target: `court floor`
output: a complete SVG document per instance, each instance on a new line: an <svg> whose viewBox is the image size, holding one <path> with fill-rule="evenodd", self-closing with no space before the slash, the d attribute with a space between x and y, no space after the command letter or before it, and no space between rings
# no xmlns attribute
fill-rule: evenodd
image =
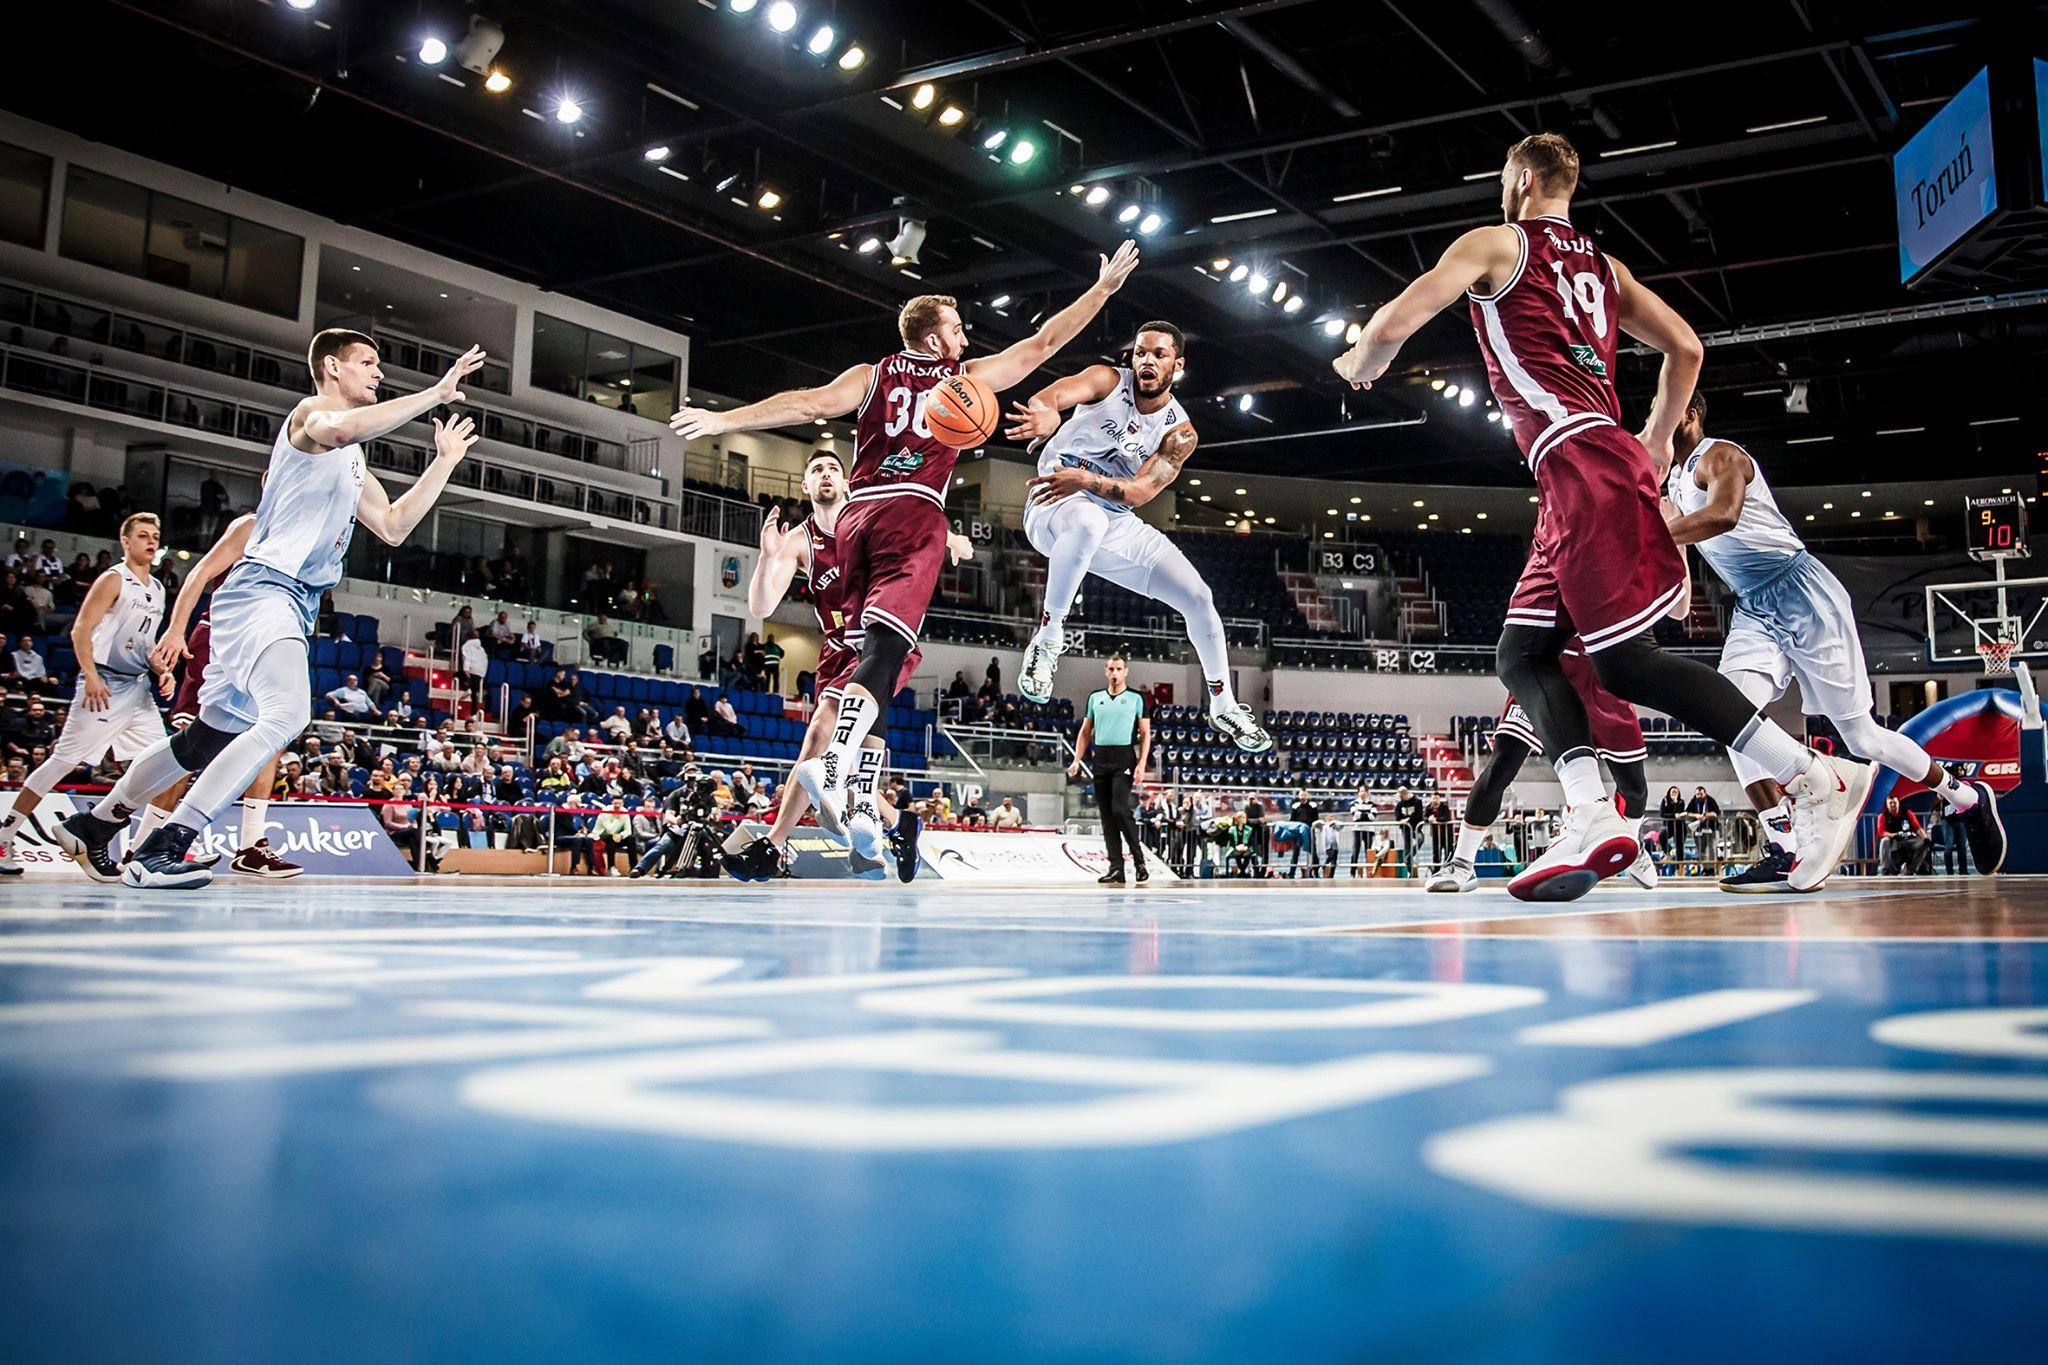
<svg viewBox="0 0 2048 1365"><path fill-rule="evenodd" d="M1615 889L1535 914L1494 887L1462 898L1337 882L1086 889L818 884L232 882L187 898L44 882L0 891L0 1360L1290 1360L2039 1359L2048 1302L2048 879L1871 881L1797 899Z"/></svg>

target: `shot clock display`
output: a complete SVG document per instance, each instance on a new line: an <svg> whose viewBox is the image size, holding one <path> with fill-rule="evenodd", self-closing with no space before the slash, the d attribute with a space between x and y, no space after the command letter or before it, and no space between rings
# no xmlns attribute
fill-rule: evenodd
<svg viewBox="0 0 2048 1365"><path fill-rule="evenodd" d="M2027 545L2025 503L2017 492L1966 498L1967 548L1971 559L1979 561L2026 558L2029 553Z"/></svg>

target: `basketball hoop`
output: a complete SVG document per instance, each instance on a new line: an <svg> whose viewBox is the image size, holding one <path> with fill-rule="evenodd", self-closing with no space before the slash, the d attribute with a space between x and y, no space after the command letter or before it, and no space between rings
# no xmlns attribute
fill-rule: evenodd
<svg viewBox="0 0 2048 1365"><path fill-rule="evenodd" d="M1976 645L1976 651L1980 657L1984 676L2010 676L2014 673L2012 657L2016 647L2017 641L2002 639L1980 639Z"/></svg>

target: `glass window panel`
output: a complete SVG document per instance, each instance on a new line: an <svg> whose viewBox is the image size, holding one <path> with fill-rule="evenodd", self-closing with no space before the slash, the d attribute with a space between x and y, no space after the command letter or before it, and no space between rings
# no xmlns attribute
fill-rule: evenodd
<svg viewBox="0 0 2048 1365"><path fill-rule="evenodd" d="M626 406L631 387L632 371L632 346L625 340L595 331L589 332L583 394L586 399L607 407L622 408Z"/></svg>
<svg viewBox="0 0 2048 1365"><path fill-rule="evenodd" d="M643 417L665 422L675 410L677 358L636 344L632 349L633 355L631 410Z"/></svg>
<svg viewBox="0 0 2048 1365"><path fill-rule="evenodd" d="M581 394L586 335L580 326L536 313L530 379L534 388L575 397Z"/></svg>
<svg viewBox="0 0 2048 1365"><path fill-rule="evenodd" d="M72 165L67 172L59 251L66 257L135 275L142 274L148 215L148 191L139 186Z"/></svg>
<svg viewBox="0 0 2048 1365"><path fill-rule="evenodd" d="M229 215L167 195L152 195L145 273L149 279L210 297L220 297L226 270L229 224Z"/></svg>
<svg viewBox="0 0 2048 1365"><path fill-rule="evenodd" d="M237 304L286 317L298 316L302 282L303 242L298 236L241 218L234 218L230 227L223 296Z"/></svg>
<svg viewBox="0 0 2048 1365"><path fill-rule="evenodd" d="M50 158L22 148L0 143L0 239L37 248L42 247L51 167Z"/></svg>

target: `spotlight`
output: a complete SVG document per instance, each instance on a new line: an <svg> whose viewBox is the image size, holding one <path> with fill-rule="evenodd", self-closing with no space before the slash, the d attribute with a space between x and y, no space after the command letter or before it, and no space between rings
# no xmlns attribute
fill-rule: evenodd
<svg viewBox="0 0 2048 1365"><path fill-rule="evenodd" d="M672 155L671 148L665 145L658 145L647 148L643 153L643 159L650 163L659 164L666 161Z"/></svg>
<svg viewBox="0 0 2048 1365"><path fill-rule="evenodd" d="M1448 400L1457 400L1461 391L1460 386L1455 384L1451 384L1446 386L1442 392L1442 396Z"/></svg>
<svg viewBox="0 0 2048 1365"><path fill-rule="evenodd" d="M942 109L936 120L940 126L946 128L953 128L958 126L966 120L966 112L955 105L949 104Z"/></svg>
<svg viewBox="0 0 2048 1365"><path fill-rule="evenodd" d="M1020 139L1010 148L1009 159L1014 164L1021 165L1029 162L1035 157L1037 150L1035 143L1027 139Z"/></svg>
<svg viewBox="0 0 2048 1365"><path fill-rule="evenodd" d="M1127 204L1120 209L1116 220L1121 224L1128 224L1137 220L1143 211L1139 204Z"/></svg>
<svg viewBox="0 0 2048 1365"><path fill-rule="evenodd" d="M499 25L479 15L472 14L467 33L455 46L453 56L458 66L479 75L498 76L491 65L503 45L505 36ZM493 87L487 78L486 87L500 94L505 87Z"/></svg>
<svg viewBox="0 0 2048 1365"><path fill-rule="evenodd" d="M1334 338L1340 336L1346 327L1342 318L1334 318L1326 321L1322 324L1322 330L1326 336Z"/></svg>
<svg viewBox="0 0 2048 1365"><path fill-rule="evenodd" d="M418 52L418 58L424 64L430 66L438 66L448 58L449 50L446 43L438 37L430 36L422 40Z"/></svg>
<svg viewBox="0 0 2048 1365"><path fill-rule="evenodd" d="M882 244L879 238L871 236L861 240L856 249L859 254L870 255L879 250Z"/></svg>
<svg viewBox="0 0 2048 1365"><path fill-rule="evenodd" d="M1433 391L1441 392L1444 389L1446 381L1440 377L1432 379L1430 386Z"/></svg>
<svg viewBox="0 0 2048 1365"><path fill-rule="evenodd" d="M1099 185L1090 188L1084 198L1084 202L1091 208L1098 208L1108 201L1111 196L1108 189Z"/></svg>
<svg viewBox="0 0 2048 1365"><path fill-rule="evenodd" d="M795 5L786 0L776 0L767 11L767 21L771 29L778 33L788 33L794 28L798 20L798 13Z"/></svg>
<svg viewBox="0 0 2048 1365"><path fill-rule="evenodd" d="M1225 272L1231 267L1231 260L1227 258L1217 258L1211 261L1211 270L1219 275Z"/></svg>
<svg viewBox="0 0 2048 1365"><path fill-rule="evenodd" d="M994 151L1000 148L1007 140L1010 132L1005 128L997 127L988 131L982 138L981 145L984 150Z"/></svg>
<svg viewBox="0 0 2048 1365"><path fill-rule="evenodd" d="M1145 214L1139 223L1138 229L1141 234L1148 235L1156 233L1163 224L1163 217L1156 212Z"/></svg>
<svg viewBox="0 0 2048 1365"><path fill-rule="evenodd" d="M1250 413L1254 405L1254 400L1252 394L1246 393L1240 396L1237 405L1239 413Z"/></svg>
<svg viewBox="0 0 2048 1365"><path fill-rule="evenodd" d="M729 7L735 14L744 14L752 12L756 7L758 0L728 0Z"/></svg>
<svg viewBox="0 0 2048 1365"><path fill-rule="evenodd" d="M927 227L925 221L909 218L900 218L898 233L886 243L892 254L892 261L899 264L920 264L918 253L927 235Z"/></svg>
<svg viewBox="0 0 2048 1365"><path fill-rule="evenodd" d="M1240 283L1244 281L1249 273L1249 267L1244 264L1239 264L1230 270L1228 278L1230 283Z"/></svg>
<svg viewBox="0 0 2048 1365"><path fill-rule="evenodd" d="M1282 302L1287 296L1289 291L1287 283L1283 280L1274 285L1271 295L1271 300L1276 303Z"/></svg>
<svg viewBox="0 0 2048 1365"><path fill-rule="evenodd" d="M807 51L816 56L822 56L829 52L836 41L837 35L832 25L826 23L813 32L807 44Z"/></svg>
<svg viewBox="0 0 2048 1365"><path fill-rule="evenodd" d="M1285 300L1284 313L1293 314L1301 310L1305 304L1304 296L1294 295Z"/></svg>
<svg viewBox="0 0 2048 1365"><path fill-rule="evenodd" d="M999 310L1007 306L1012 300L1012 296L1006 293L998 296L994 299L990 301L990 307Z"/></svg>
<svg viewBox="0 0 2048 1365"><path fill-rule="evenodd" d="M782 204L783 198L777 190L763 187L756 201L756 207L763 211L771 211Z"/></svg>
<svg viewBox="0 0 2048 1365"><path fill-rule="evenodd" d="M583 109L579 102L571 95L565 95L560 99L555 112L555 118L561 123L567 125L576 123L583 115Z"/></svg>
<svg viewBox="0 0 2048 1365"><path fill-rule="evenodd" d="M484 88L489 92L495 94L501 94L510 89L512 83L509 77L501 71L493 69L487 76L484 82Z"/></svg>
<svg viewBox="0 0 2048 1365"><path fill-rule="evenodd" d="M1474 406L1477 400L1476 392L1468 388L1461 391L1458 397L1460 407L1469 408Z"/></svg>
<svg viewBox="0 0 2048 1365"><path fill-rule="evenodd" d="M840 70L848 72L855 71L865 64L867 56L863 47L857 43L848 47L838 58L837 65Z"/></svg>
<svg viewBox="0 0 2048 1365"><path fill-rule="evenodd" d="M1261 273L1252 273L1247 282L1248 289L1254 296L1261 296L1267 293L1271 282Z"/></svg>
<svg viewBox="0 0 2048 1365"><path fill-rule="evenodd" d="M288 0L289 5L296 10L305 11L313 9L318 0Z"/></svg>
<svg viewBox="0 0 2048 1365"><path fill-rule="evenodd" d="M919 85L914 90L910 99L910 106L915 109L921 111L929 108L936 99L936 88L933 84L926 82Z"/></svg>

